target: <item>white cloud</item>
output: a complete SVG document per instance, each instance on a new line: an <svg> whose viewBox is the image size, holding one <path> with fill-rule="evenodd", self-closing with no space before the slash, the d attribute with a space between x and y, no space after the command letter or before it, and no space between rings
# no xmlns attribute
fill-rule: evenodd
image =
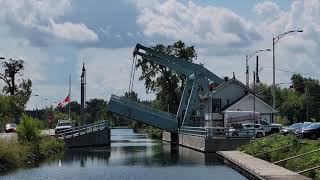
<svg viewBox="0 0 320 180"><path fill-rule="evenodd" d="M81 69L82 65L82 61L81 60L85 59L85 64L87 71L87 99L94 98L96 97L106 99L108 100L111 94L120 95L124 95L128 90L132 62L132 57L133 47L131 48L108 49L102 48L90 48L82 49L78 54L78 68L76 69ZM133 90L139 93L139 97L143 99L153 98L153 94L146 94L143 82L138 81L138 77L141 72L137 72L135 77L135 81ZM80 71L78 71L80 77Z"/></svg>
<svg viewBox="0 0 320 180"><path fill-rule="evenodd" d="M184 4L175 0L145 2L147 1L137 0L135 3L139 12L136 22L144 28L143 32L147 37L155 36L159 36L175 40L179 39L186 40L193 43L218 46L223 45L221 46L234 45L247 46L260 39L260 35L252 25L252 24L242 17L230 10L225 8L210 6L201 6L190 1L186 4Z"/></svg>
<svg viewBox="0 0 320 180"><path fill-rule="evenodd" d="M74 42L88 42L97 41L98 37L95 32L88 28L85 24L81 23L77 23L67 22L60 23L56 22L55 18L62 16L69 9L71 5L71 0L47 0L43 1L37 0L0 0L0 16L5 22L11 26L16 30L20 28L21 31L28 31L37 33L41 32L46 34L59 40Z"/></svg>
<svg viewBox="0 0 320 180"><path fill-rule="evenodd" d="M255 12L259 15L261 15L265 17L269 16L273 17L277 17L279 15L280 11L280 10L279 6L275 3L271 1L265 1L265 2L257 4L254 9Z"/></svg>

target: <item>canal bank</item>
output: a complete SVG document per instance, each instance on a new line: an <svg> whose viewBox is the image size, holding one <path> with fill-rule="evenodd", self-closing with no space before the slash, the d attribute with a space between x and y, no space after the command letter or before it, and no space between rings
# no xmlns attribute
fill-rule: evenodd
<svg viewBox="0 0 320 180"><path fill-rule="evenodd" d="M21 169L3 174L0 179L68 179L74 180L83 179L131 179L135 180L148 179L158 180L177 179L185 180L204 179L220 179L243 180L248 179L233 169L225 165L219 161L214 153L206 154L183 147L179 146L173 146L169 143L151 139L144 134L136 134L130 129L119 129L115 130L111 129L111 138L112 142L110 147L76 148L68 150L64 153L63 157L44 162L37 167L29 169Z"/></svg>
<svg viewBox="0 0 320 180"><path fill-rule="evenodd" d="M178 144L182 146L186 147L199 151L207 153L214 153L218 151L221 151L234 150L243 145L248 143L249 142L251 138L233 137L226 137L222 136L212 137L206 137L200 136L181 133L177 135L177 134L172 133L164 131L163 132L162 140L168 142L170 142L174 144Z"/></svg>

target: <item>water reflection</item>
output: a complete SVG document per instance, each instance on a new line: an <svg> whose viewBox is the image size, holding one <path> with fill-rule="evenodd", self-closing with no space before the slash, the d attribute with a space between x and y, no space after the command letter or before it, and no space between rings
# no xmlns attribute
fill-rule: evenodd
<svg viewBox="0 0 320 180"><path fill-rule="evenodd" d="M217 159L216 154L205 154L186 148L172 145L161 141L148 139L144 134L134 134L132 130L118 129L112 131L112 143L111 147L100 147L73 149L66 151L63 157L49 162L42 163L39 167L30 169L22 169L0 177L0 179L92 179L152 179L156 180L169 179L181 179L185 180L192 179L246 179L232 169L221 164Z"/></svg>

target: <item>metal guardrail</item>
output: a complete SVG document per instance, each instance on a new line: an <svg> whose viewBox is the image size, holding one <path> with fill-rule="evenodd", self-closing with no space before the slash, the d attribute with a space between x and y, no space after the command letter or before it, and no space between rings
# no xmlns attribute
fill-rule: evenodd
<svg viewBox="0 0 320 180"><path fill-rule="evenodd" d="M69 129L58 131L58 133L56 135L60 138L66 139L68 138L72 138L78 136L79 136L93 132L99 131L104 129L107 127L109 127L109 123L108 123L105 121L100 121L95 123L89 124L82 126L76 127Z"/></svg>
<svg viewBox="0 0 320 180"><path fill-rule="evenodd" d="M312 153L319 152L320 151L320 147L319 149L317 149L304 153L297 155L287 158L277 161L273 162L274 164L278 164L289 160L301 157Z"/></svg>
<svg viewBox="0 0 320 180"><path fill-rule="evenodd" d="M206 137L204 138L217 137L231 137L228 132L230 128L218 127L197 127L185 126L181 126L179 130L179 133L195 136Z"/></svg>

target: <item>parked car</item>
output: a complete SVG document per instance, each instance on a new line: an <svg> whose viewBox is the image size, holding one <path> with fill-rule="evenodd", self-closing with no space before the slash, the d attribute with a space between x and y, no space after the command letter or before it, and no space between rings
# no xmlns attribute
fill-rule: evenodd
<svg viewBox="0 0 320 180"><path fill-rule="evenodd" d="M302 123L297 123L293 124L288 127L281 129L280 132L285 135L291 133L291 134L295 134L295 132L299 131L303 128L308 126L312 123L310 122L306 122Z"/></svg>
<svg viewBox="0 0 320 180"><path fill-rule="evenodd" d="M310 125L306 127L301 129L301 130L296 133L296 135L302 138L306 138L314 140L319 138L320 136L320 123L314 123L310 124Z"/></svg>
<svg viewBox="0 0 320 180"><path fill-rule="evenodd" d="M248 123L246 124L240 124L236 126L232 127L234 128L229 129L229 135L232 136L250 137L254 137L260 138L266 135L266 134L261 124L258 124Z"/></svg>
<svg viewBox="0 0 320 180"><path fill-rule="evenodd" d="M5 133L16 132L16 127L18 126L14 123L8 123L10 124L6 124L5 129Z"/></svg>
<svg viewBox="0 0 320 180"><path fill-rule="evenodd" d="M57 134L62 131L69 129L72 129L72 126L70 122L68 121L63 120L59 120L55 128L55 134Z"/></svg>
<svg viewBox="0 0 320 180"><path fill-rule="evenodd" d="M264 120L260 119L259 122L260 125L261 123L263 130L264 128L265 133L268 134L279 133L282 128L282 125L281 124L271 123L268 122Z"/></svg>

